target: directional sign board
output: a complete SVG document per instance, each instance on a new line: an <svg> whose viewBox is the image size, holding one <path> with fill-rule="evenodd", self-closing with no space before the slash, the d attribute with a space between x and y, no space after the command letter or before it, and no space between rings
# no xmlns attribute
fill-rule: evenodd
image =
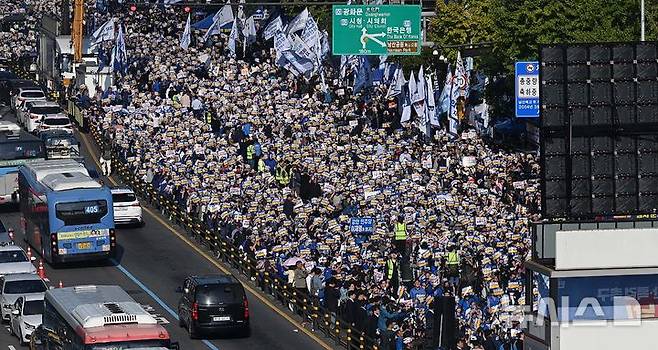
<svg viewBox="0 0 658 350"><path fill-rule="evenodd" d="M420 55L421 43L421 5L334 5L332 9L333 55Z"/></svg>
<svg viewBox="0 0 658 350"><path fill-rule="evenodd" d="M539 63L535 61L533 62L517 62L515 66L516 114L516 118L532 118L539 117L539 89L540 85L539 80Z"/></svg>

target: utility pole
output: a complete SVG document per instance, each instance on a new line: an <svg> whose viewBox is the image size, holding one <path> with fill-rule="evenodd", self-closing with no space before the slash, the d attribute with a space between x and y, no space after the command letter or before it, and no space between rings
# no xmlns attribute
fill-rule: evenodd
<svg viewBox="0 0 658 350"><path fill-rule="evenodd" d="M644 0L640 0L640 8L641 24L641 28L640 29L641 31L640 36L641 34L640 39L641 41L645 41L645 11Z"/></svg>

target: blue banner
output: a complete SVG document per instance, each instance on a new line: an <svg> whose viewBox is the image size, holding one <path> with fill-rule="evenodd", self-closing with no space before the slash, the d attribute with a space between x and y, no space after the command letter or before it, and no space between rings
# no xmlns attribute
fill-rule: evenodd
<svg viewBox="0 0 658 350"><path fill-rule="evenodd" d="M369 217L363 218L358 218L354 217L356 218L351 218L350 225L350 231L354 234L372 234L374 231L374 218Z"/></svg>

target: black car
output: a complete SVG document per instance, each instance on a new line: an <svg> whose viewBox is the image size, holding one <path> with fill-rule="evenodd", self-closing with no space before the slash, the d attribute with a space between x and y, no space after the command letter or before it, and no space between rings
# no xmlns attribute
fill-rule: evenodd
<svg viewBox="0 0 658 350"><path fill-rule="evenodd" d="M250 336L249 311L247 298L243 287L239 281L231 275L218 274L218 275L191 276L185 279L183 286L178 288L178 292L183 293L178 305L179 326L187 328L191 338L196 338L203 334L212 335L223 333L230 336L236 334L246 337Z"/></svg>

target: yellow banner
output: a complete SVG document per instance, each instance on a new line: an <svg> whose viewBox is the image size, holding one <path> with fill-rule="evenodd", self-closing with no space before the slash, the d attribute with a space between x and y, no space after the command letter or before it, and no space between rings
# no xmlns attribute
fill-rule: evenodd
<svg viewBox="0 0 658 350"><path fill-rule="evenodd" d="M58 240L70 240L87 238L92 237L100 237L109 235L109 230L105 229L100 230L87 230L83 231L61 232L58 233Z"/></svg>

